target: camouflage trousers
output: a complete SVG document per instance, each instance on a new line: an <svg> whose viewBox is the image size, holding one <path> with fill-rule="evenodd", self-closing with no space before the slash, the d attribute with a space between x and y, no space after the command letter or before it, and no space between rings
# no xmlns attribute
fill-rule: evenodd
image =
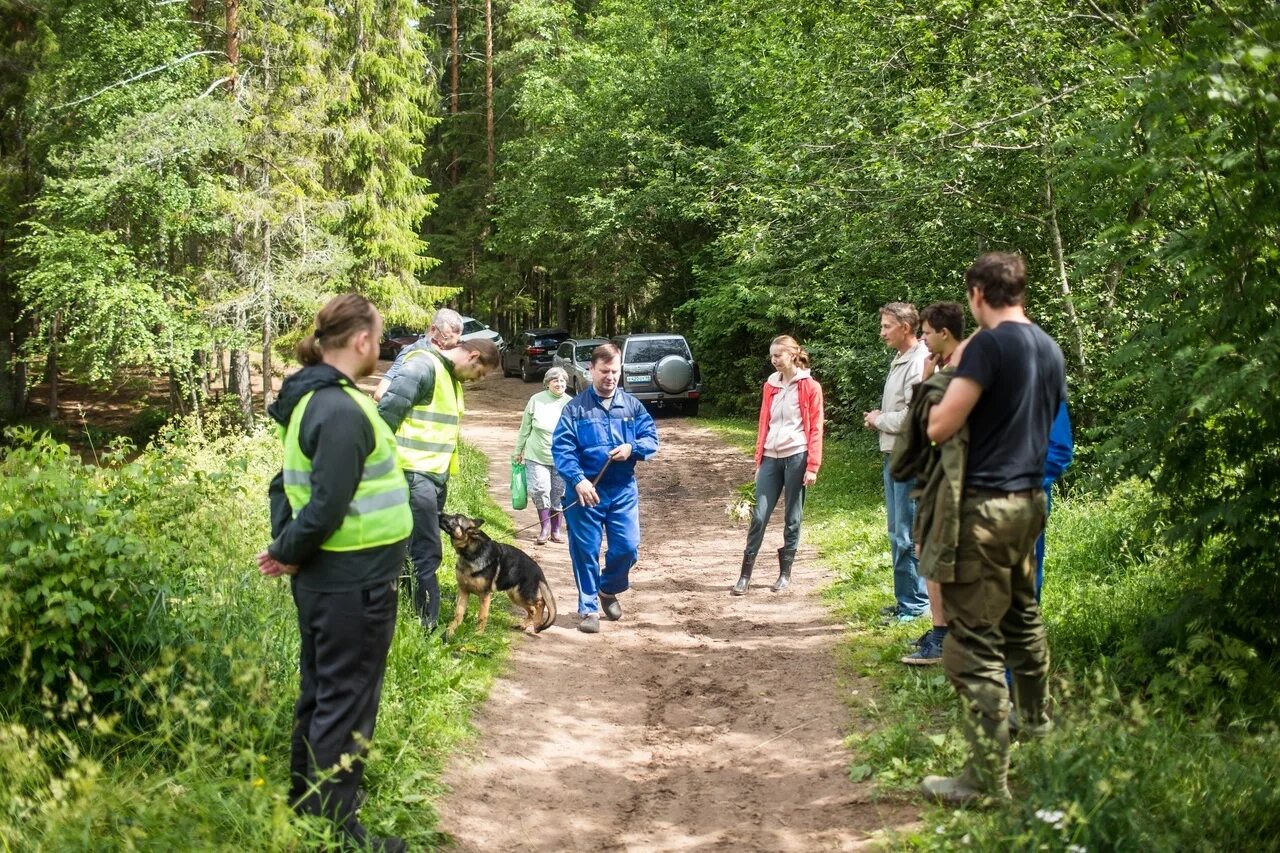
<svg viewBox="0 0 1280 853"><path fill-rule="evenodd" d="M1009 749L1009 693L1005 678L1006 667L1012 671L1015 701L1021 724L1033 732L1046 725L1048 649L1035 589L1035 542L1044 528L1047 515L1046 495L1040 490L1008 494L966 490L961 509L960 529L954 582L942 583L944 614L949 630L943 649L943 667L965 706L965 728L972 754L966 773L976 786L992 791L1005 789Z"/></svg>

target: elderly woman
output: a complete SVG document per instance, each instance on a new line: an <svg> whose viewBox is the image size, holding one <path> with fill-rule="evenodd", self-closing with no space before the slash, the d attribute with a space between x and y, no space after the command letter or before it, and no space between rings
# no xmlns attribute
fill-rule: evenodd
<svg viewBox="0 0 1280 853"><path fill-rule="evenodd" d="M560 544L565 541L561 534L562 506L565 484L553 466L550 446L552 434L560 418L561 412L570 399L566 393L567 373L563 368L553 367L545 374L543 382L545 390L532 396L525 407L515 450L516 462L525 462L529 497L538 513L542 525L535 544L542 545L549 539Z"/></svg>

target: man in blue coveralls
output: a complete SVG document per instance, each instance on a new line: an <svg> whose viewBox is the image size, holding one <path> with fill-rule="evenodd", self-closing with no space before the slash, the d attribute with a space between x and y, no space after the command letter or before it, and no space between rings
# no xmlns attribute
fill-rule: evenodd
<svg viewBox="0 0 1280 853"><path fill-rule="evenodd" d="M580 630L586 633L599 633L601 609L608 620L617 621L623 614L617 595L629 588L629 571L637 561L640 536L638 490L634 475L635 461L651 458L659 449L656 424L641 402L618 387L622 371L621 354L616 344L608 343L597 346L591 355L591 385L565 406L552 438L552 454L555 467L567 485L573 485L578 500L565 510L572 564L579 595ZM603 534L608 536L603 574L599 566L599 553Z"/></svg>

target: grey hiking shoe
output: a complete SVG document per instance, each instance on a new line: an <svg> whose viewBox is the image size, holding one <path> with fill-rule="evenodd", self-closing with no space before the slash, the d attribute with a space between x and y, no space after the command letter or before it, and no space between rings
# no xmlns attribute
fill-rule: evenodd
<svg viewBox="0 0 1280 853"><path fill-rule="evenodd" d="M600 621L599 614L595 613L582 614L581 620L578 626L578 630L584 633L593 634L599 633L600 629Z"/></svg>
<svg viewBox="0 0 1280 853"><path fill-rule="evenodd" d="M990 793L979 788L965 775L958 777L926 776L920 787L925 795L945 805L959 806L999 804L1011 800L1011 795L1006 785L999 791Z"/></svg>
<svg viewBox="0 0 1280 853"><path fill-rule="evenodd" d="M611 594L601 592L599 596L601 606L605 617L611 621L617 621L621 619L622 615L622 608L616 596Z"/></svg>

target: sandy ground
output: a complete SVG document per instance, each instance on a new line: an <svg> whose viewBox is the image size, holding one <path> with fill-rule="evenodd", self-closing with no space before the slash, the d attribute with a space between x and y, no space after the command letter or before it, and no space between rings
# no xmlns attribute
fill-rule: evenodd
<svg viewBox="0 0 1280 853"><path fill-rule="evenodd" d="M725 511L734 487L752 477L751 459L690 418L659 415L660 454L639 466L643 543L629 592L621 596L624 618L593 636L576 631L576 590L565 545L534 545L535 530L521 531L516 542L543 564L561 611L556 625L516 646L508 672L498 680L475 722L480 734L468 753L456 755L445 773L451 792L440 806L442 827L464 851L644 850L827 851L872 847L882 829L913 825L919 808L908 801L874 797L871 783L849 783L843 736L857 716L844 701L858 685L837 671L835 650L842 632L815 595L829 578L814 562L812 549L801 549L790 592L770 594L781 533L780 509L767 534L753 591L740 599L727 595L740 563L746 525L732 522ZM490 456L493 498L509 506L508 467L523 404L541 386L492 377L468 389L464 435ZM512 514L519 528L537 520L530 509Z"/></svg>

